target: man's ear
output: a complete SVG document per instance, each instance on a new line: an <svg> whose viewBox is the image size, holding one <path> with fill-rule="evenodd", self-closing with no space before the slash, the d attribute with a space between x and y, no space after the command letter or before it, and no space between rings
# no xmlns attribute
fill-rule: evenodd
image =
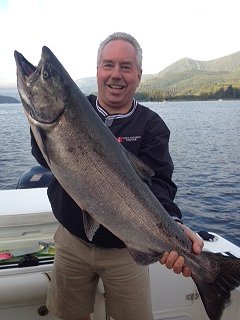
<svg viewBox="0 0 240 320"><path fill-rule="evenodd" d="M142 69L141 69L138 74L138 86L140 84L142 75Z"/></svg>

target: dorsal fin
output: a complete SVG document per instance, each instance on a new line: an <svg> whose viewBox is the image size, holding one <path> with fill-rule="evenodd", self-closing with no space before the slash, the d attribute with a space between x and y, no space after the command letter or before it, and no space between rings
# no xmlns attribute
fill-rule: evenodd
<svg viewBox="0 0 240 320"><path fill-rule="evenodd" d="M126 156L127 156L136 172L143 181L149 185L151 185L151 179L153 175L154 177L154 171L147 165L141 160L131 153L126 150L125 149Z"/></svg>

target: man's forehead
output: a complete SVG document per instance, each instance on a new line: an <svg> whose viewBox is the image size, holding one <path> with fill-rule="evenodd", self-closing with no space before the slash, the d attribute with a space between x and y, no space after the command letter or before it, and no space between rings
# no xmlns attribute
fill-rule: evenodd
<svg viewBox="0 0 240 320"><path fill-rule="evenodd" d="M115 63L113 62L118 61L119 63L126 64L132 64L133 62L132 60L126 59L114 58L115 57L111 58L104 58L101 60L105 63Z"/></svg>
<svg viewBox="0 0 240 320"><path fill-rule="evenodd" d="M127 41L121 40L114 40L112 41L111 41L103 48L101 56L102 60L121 60L126 62L130 62L136 59L136 51L133 45Z"/></svg>
<svg viewBox="0 0 240 320"><path fill-rule="evenodd" d="M136 54L136 51L133 45L129 42L124 40L118 39L117 40L113 40L111 41L104 47L102 52L112 52L116 51L121 52L126 52L127 54L131 53Z"/></svg>

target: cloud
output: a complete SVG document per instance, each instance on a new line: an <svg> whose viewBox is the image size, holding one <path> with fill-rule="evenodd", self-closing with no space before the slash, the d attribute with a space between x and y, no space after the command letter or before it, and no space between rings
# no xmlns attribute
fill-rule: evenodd
<svg viewBox="0 0 240 320"><path fill-rule="evenodd" d="M0 84L9 82L16 83L15 64L13 53L15 49L19 51L31 62L36 65L40 58L42 45L46 45L54 52L73 78L76 79L87 76L94 76L96 72L96 56L99 43L107 36L114 31L124 31L130 33L137 38L143 49L143 73L157 73L175 61L187 56L194 59L203 60L209 60L238 51L240 47L238 43L238 15L240 4L238 0L229 0L226 5L225 0L170 0L166 1L158 0L149 0L140 4L133 1L123 0L117 3L109 0L90 0L86 1L70 0L65 1L59 0L9 0L5 6L0 8L1 49L0 53Z"/></svg>

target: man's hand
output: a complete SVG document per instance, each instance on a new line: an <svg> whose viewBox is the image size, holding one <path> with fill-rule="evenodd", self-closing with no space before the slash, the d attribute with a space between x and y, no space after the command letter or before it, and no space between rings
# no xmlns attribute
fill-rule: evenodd
<svg viewBox="0 0 240 320"><path fill-rule="evenodd" d="M187 277L191 276L191 272L190 268L185 265L185 260L183 256L178 255L178 253L174 251L170 252L165 252L161 259L159 260L161 264L165 264L168 269L172 269L175 273L179 274L182 272L183 276ZM202 239L194 232L189 228L186 226L182 224L178 223L178 224L183 230L185 234L192 242L192 246L193 252L198 256L201 252L204 244Z"/></svg>

